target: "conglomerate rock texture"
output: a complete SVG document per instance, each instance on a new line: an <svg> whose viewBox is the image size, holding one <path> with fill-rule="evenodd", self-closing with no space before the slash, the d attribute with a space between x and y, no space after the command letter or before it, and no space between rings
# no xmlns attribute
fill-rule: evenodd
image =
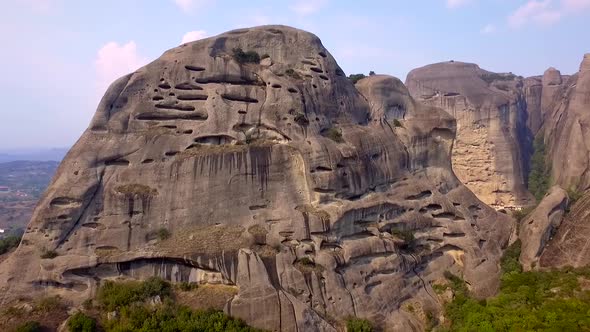
<svg viewBox="0 0 590 332"><path fill-rule="evenodd" d="M529 204L532 199L526 188L526 178L530 149L531 135L527 126L527 97L523 90L525 84L522 78L511 74L501 74L484 71L474 64L452 61L428 65L412 70L405 81L412 96L422 103L443 108L457 119L457 137L452 154L453 169L460 180L484 202L498 209L505 208L517 208ZM532 102L536 101L534 93L541 93L533 88L530 92ZM534 85L534 81L530 81L528 85ZM539 121L533 119L535 126Z"/></svg>
<svg viewBox="0 0 590 332"><path fill-rule="evenodd" d="M347 316L366 317L387 330L407 331L424 329L424 322L402 306L410 302L434 313L441 308L429 283L442 278L444 270L462 275L477 296L489 296L496 290L499 274L498 261L513 229L513 220L480 202L455 176L451 168L450 155L455 135L455 119L440 109L415 103L400 80L387 76L373 76L359 82L356 89L315 35L283 26L267 26L233 31L171 49L154 62L114 82L105 94L89 127L68 154L37 207L19 248L0 267L0 298L5 304L22 295L60 294L79 303L94 294L99 280L117 278L145 278L154 274L170 280L235 286L238 294L227 302L225 311L263 329L287 331L334 331ZM499 126L505 122L487 118L482 123ZM257 64L250 52L256 52L264 58ZM514 152L508 149L502 152L509 161ZM517 180L506 178L506 189Z"/></svg>

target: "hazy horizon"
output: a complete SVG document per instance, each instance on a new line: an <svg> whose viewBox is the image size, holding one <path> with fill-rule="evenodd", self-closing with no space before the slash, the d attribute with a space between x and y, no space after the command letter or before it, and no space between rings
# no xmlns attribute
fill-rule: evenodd
<svg viewBox="0 0 590 332"><path fill-rule="evenodd" d="M117 1L108 0L97 3L80 2L69 0L16 0L5 5L0 15L0 26L5 32L0 37L0 42L12 51L0 54L0 68L4 74L0 81L5 96L0 127L0 149L15 149L45 147L70 147L87 126L106 87L116 78L135 70L160 56L163 52L184 42L211 36L236 28L266 24L283 24L303 29L318 35L347 74L375 72L395 76L403 80L411 69L437 62L452 60L476 63L483 69L499 72L511 72L524 76L540 75L549 67L554 67L566 74L576 73L584 53L590 52L590 46L579 41L579 36L590 27L590 0L532 0L528 1L434 0L424 3L377 1L369 3L345 3L329 0L274 2L260 0L247 3L215 0L164 0L148 3L137 0Z"/></svg>

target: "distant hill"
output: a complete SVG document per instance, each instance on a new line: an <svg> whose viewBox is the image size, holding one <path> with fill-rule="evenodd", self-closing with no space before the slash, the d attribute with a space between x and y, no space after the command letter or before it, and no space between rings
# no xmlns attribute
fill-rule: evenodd
<svg viewBox="0 0 590 332"><path fill-rule="evenodd" d="M13 161L20 161L24 160L29 161L61 161L64 157L69 149L70 148L51 148L43 149L25 149L19 150L15 149L7 150L0 150L0 163L8 162Z"/></svg>

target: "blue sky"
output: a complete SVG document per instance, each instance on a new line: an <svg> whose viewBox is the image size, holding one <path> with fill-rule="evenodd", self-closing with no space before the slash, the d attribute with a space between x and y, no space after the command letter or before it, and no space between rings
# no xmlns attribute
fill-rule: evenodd
<svg viewBox="0 0 590 332"><path fill-rule="evenodd" d="M166 50L179 45L181 41L215 35L234 28L267 24L285 24L308 30L319 36L347 74L373 71L399 77L403 80L411 69L428 64L452 59L478 63L482 68L494 71L510 71L524 76L537 75L552 65L566 74L576 72L584 54L590 52L590 0L424 0L418 1L396 0L384 1L301 0L289 1L254 0L246 1L200 0L116 0L87 1L73 0L5 0L0 15L0 41L3 50L0 54L0 84L2 103L0 109L0 149L35 147L63 147L72 145L87 126L105 89L111 81L156 58Z"/></svg>

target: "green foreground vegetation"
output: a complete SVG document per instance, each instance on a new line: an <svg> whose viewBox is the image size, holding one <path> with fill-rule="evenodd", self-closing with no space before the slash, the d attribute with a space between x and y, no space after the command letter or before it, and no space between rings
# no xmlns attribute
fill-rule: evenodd
<svg viewBox="0 0 590 332"><path fill-rule="evenodd" d="M68 321L67 327L70 332L92 332L96 331L129 332L133 331L152 332L170 332L201 331L222 332L226 331L239 332L249 332L260 331L246 325L243 321L228 316L221 311L211 310L193 310L175 303L173 287L170 283L159 278L151 278L142 282L136 281L116 282L108 281L102 284L98 292L96 300L84 302L84 310L73 315ZM17 331L43 331L42 326L38 322L28 321L17 328Z"/></svg>
<svg viewBox="0 0 590 332"><path fill-rule="evenodd" d="M528 179L528 189L535 197L539 201L544 197L551 185L550 171L550 167L547 166L546 159L546 149L543 136L539 135L535 139L533 145L534 152L531 159L531 167Z"/></svg>
<svg viewBox="0 0 590 332"><path fill-rule="evenodd" d="M520 253L520 243L516 242L507 250L501 263L503 274L501 278L501 289L497 296L484 300L477 300L470 295L464 282L459 278L451 275L447 275L454 293L454 299L445 306L445 316L449 325L436 330L440 331L477 332L496 331L590 331L590 269L565 269L557 271L547 271L523 272L517 258Z"/></svg>
<svg viewBox="0 0 590 332"><path fill-rule="evenodd" d="M0 255L1 255L15 248L19 245L21 238L22 237L18 236L11 235L1 239L0 240Z"/></svg>

